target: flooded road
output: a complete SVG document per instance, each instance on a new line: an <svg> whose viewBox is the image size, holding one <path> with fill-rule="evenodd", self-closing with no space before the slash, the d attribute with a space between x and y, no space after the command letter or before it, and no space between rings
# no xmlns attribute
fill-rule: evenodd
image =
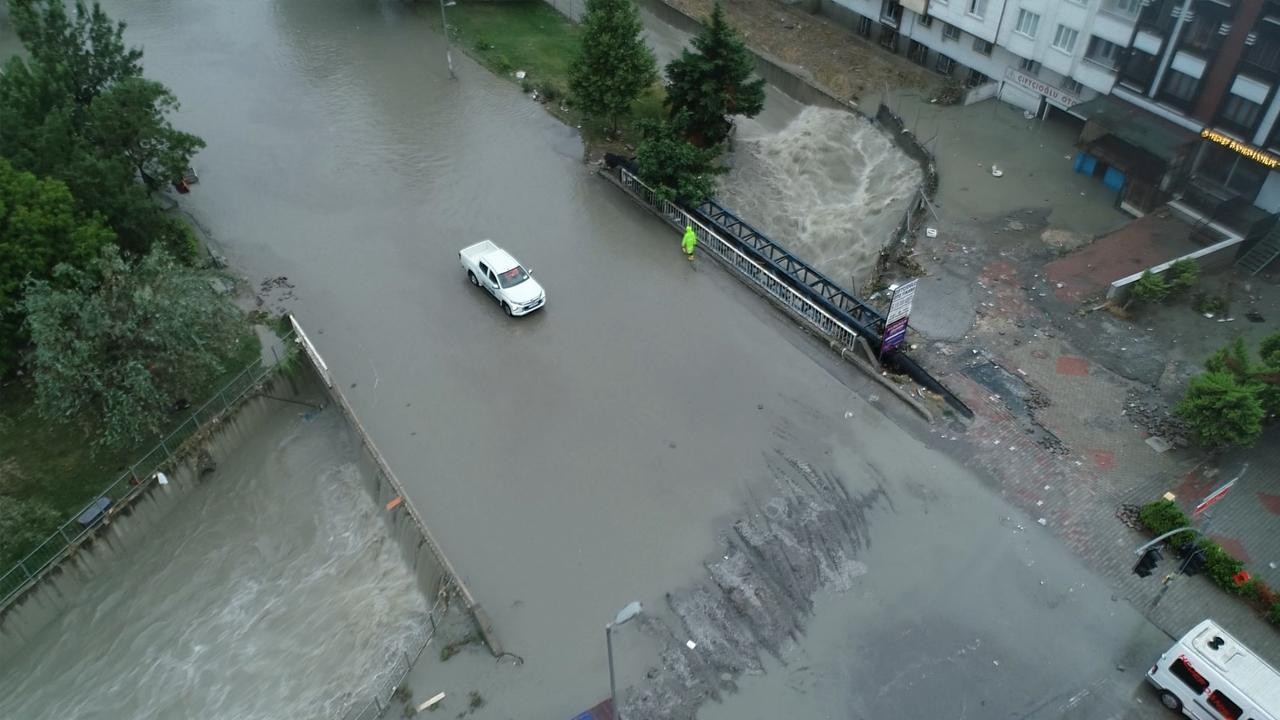
<svg viewBox="0 0 1280 720"><path fill-rule="evenodd" d="M401 654L415 654L425 639L427 605L394 540L390 538L355 463L359 447L334 408L310 417L299 416L297 405L279 404L238 449L140 540L75 592L70 609L44 628L7 662L0 676L0 717L28 720L162 720L199 717L262 720L284 717L340 718L353 705L363 705Z"/></svg>
<svg viewBox="0 0 1280 720"><path fill-rule="evenodd" d="M632 599L660 615L670 593L700 582L736 517L777 490L779 457L829 471L854 493L880 488L895 502L921 484L982 494L991 504L965 508L946 542L952 563L979 562L994 500L961 464L939 453L917 466L926 449L901 429L923 430L875 395L882 390L839 364L707 259L690 268L673 232L582 166L580 140L520 92L455 52L459 81L449 80L442 40L428 26L438 7L372 0L110 0L107 10L129 22L128 39L145 47L147 72L170 86L184 105L176 123L209 142L196 162L202 182L181 201L230 261L253 280L285 275L294 286L292 300L268 302L295 311L460 574L488 612L505 647L527 660L520 666L497 665L479 650L425 668L413 683L418 700L439 690L465 698L475 675L465 663L484 668L485 717L568 718L604 698L608 690L603 625ZM514 323L467 282L457 263L457 249L488 236L529 264L549 293L547 309ZM882 526L904 533L928 519L878 512L858 529L868 549ZM896 592L945 593L946 587L899 585L869 610L895 603ZM620 670L623 686L641 682L648 665L631 662ZM1114 625L1091 627L1091 637L1143 624L1128 614ZM988 703L987 717L1023 707L1020 701ZM1080 678L1069 673L1043 681L1064 692ZM997 627L1000 608L968 605ZM833 642L822 647L845 657L858 647ZM911 545L896 544L895 564L910 560ZM852 452L862 459L833 466L827 459ZM1006 639L1032 631L1024 626L1003 626ZM876 564L857 583L879 583ZM1021 673L1044 675L1031 663Z"/></svg>

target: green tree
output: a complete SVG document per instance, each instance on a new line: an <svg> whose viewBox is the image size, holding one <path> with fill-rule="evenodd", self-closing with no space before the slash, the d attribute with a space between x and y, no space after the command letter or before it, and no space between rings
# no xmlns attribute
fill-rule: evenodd
<svg viewBox="0 0 1280 720"><path fill-rule="evenodd" d="M1175 413L1184 419L1203 445L1213 448L1251 445L1261 433L1264 411L1258 397L1256 383L1242 381L1230 372L1212 371L1191 378L1185 397L1175 408Z"/></svg>
<svg viewBox="0 0 1280 720"><path fill-rule="evenodd" d="M22 304L35 351L31 362L41 414L55 421L92 423L101 433L94 442L99 446L118 448L138 443L160 431L168 409L179 399L192 397L216 377L246 331L246 321L238 309L214 289L210 273L179 265L160 247L130 265L113 246L107 246L85 271L64 265L54 270L61 287L43 279L28 282Z"/></svg>
<svg viewBox="0 0 1280 720"><path fill-rule="evenodd" d="M1171 290L1180 291L1192 287L1198 282L1200 269L1198 263L1192 259L1182 259L1172 263L1168 269L1167 273Z"/></svg>
<svg viewBox="0 0 1280 720"><path fill-rule="evenodd" d="M141 256L156 242L183 257L193 257L193 239L185 226L158 210L149 194L176 178L203 144L199 138L172 128L165 116L177 108L175 99L162 85L141 78L141 51L123 44L124 23L113 23L96 3L91 9L81 0L75 0L70 16L62 0L10 0L12 22L30 57L12 58L0 76L0 154L10 159L15 167L66 182L84 216L99 214L126 250Z"/></svg>
<svg viewBox="0 0 1280 720"><path fill-rule="evenodd" d="M40 179L30 173L15 170L7 160L0 158L0 375L5 375L12 368L23 342L21 330L23 316L17 305L26 278L48 279L57 264L66 262L80 267L96 256L101 247L114 242L114 235L96 219L82 220L76 216L74 200L65 185L55 180Z"/></svg>
<svg viewBox="0 0 1280 720"><path fill-rule="evenodd" d="M737 34L725 21L721 5L716 2L708 24L691 42L697 52L683 51L681 57L671 62L666 69L668 82L666 103L673 121L681 112L689 115L682 125L687 139L698 147L709 148L717 145L726 139L732 126L730 117L736 115L755 117L764 107L764 80L754 77L754 58Z"/></svg>
<svg viewBox="0 0 1280 720"><path fill-rule="evenodd" d="M1130 303L1134 300L1146 303L1158 303L1167 298L1171 291L1171 287L1162 275L1152 274L1149 270L1144 272L1134 284L1130 292Z"/></svg>
<svg viewBox="0 0 1280 720"><path fill-rule="evenodd" d="M655 57L641 36L642 26L638 10L632 0L587 0L582 23L581 50L569 69L569 87L580 107L591 113L607 117L614 132L618 130L619 118L629 113L632 104L657 78Z"/></svg>
<svg viewBox="0 0 1280 720"><path fill-rule="evenodd" d="M679 124L688 117L682 113L672 123L656 121L643 121L637 125L643 137L637 148L636 163L639 177L664 199L688 203L695 203L713 195L716 176L728 171L717 163L718 150L701 148L687 142Z"/></svg>

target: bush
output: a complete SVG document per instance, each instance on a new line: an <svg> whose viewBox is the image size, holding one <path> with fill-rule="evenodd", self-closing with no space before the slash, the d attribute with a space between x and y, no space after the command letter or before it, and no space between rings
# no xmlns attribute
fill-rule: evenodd
<svg viewBox="0 0 1280 720"><path fill-rule="evenodd" d="M1228 308L1226 300L1222 297L1202 292L1197 294L1193 302L1193 307L1197 313L1224 314Z"/></svg>
<svg viewBox="0 0 1280 720"><path fill-rule="evenodd" d="M1216 543L1207 539L1202 539L1198 544L1206 556L1205 570L1217 585L1231 592L1240 594L1241 586L1234 581L1234 577L1243 569L1243 563L1229 554Z"/></svg>
<svg viewBox="0 0 1280 720"><path fill-rule="evenodd" d="M1187 527L1191 525L1191 521L1174 502L1167 500L1160 500L1148 504L1139 511L1139 519L1154 535L1160 535L1181 527ZM1177 550L1194 540L1194 533L1184 532L1169 538L1168 543Z"/></svg>
<svg viewBox="0 0 1280 720"><path fill-rule="evenodd" d="M1202 445L1212 448L1252 445L1262 432L1262 422L1265 412L1259 397L1262 384L1240 380L1236 375L1223 371L1211 371L1191 378L1185 397L1175 408L1175 414L1184 419Z"/></svg>
<svg viewBox="0 0 1280 720"><path fill-rule="evenodd" d="M1162 275L1153 274L1148 270L1143 273L1139 280L1135 282L1131 291L1132 299L1147 303L1157 303L1166 299L1171 292L1172 288Z"/></svg>
<svg viewBox="0 0 1280 720"><path fill-rule="evenodd" d="M1167 272L1170 287L1174 290L1180 291L1192 287L1199 281L1199 267L1197 261L1190 259L1184 259L1175 262L1170 266Z"/></svg>
<svg viewBox="0 0 1280 720"><path fill-rule="evenodd" d="M1255 601L1259 599L1265 586L1259 579L1253 577L1241 584L1233 584L1237 593L1248 600Z"/></svg>
<svg viewBox="0 0 1280 720"><path fill-rule="evenodd" d="M545 101L554 103L564 96L563 90L553 82L549 80L544 80L537 85L537 90L539 94Z"/></svg>
<svg viewBox="0 0 1280 720"><path fill-rule="evenodd" d="M1273 624L1280 625L1280 601L1273 603L1270 610L1269 619Z"/></svg>

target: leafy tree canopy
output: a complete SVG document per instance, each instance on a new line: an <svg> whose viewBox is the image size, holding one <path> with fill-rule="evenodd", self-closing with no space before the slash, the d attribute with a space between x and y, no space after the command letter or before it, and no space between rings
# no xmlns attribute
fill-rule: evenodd
<svg viewBox="0 0 1280 720"><path fill-rule="evenodd" d="M708 23L692 42L696 52L683 51L681 57L671 62L666 69L668 82L666 102L673 120L682 113L687 113L687 119L681 123L687 139L699 147L708 148L719 144L726 139L732 126L730 117L736 115L755 117L764 107L764 80L753 77L755 64L754 58L743 42L725 20L721 6L717 1Z"/></svg>
<svg viewBox="0 0 1280 720"><path fill-rule="evenodd" d="M123 259L115 247L108 244L84 271L63 264L55 270L55 281L33 280L27 284L22 304L35 351L31 362L41 414L62 423L90 420L102 431L95 444L115 448L139 443L160 431L169 408L178 400L198 395L223 369L223 364L244 336L247 324L241 312L213 287L213 275L179 264L159 246L132 264Z"/></svg>
<svg viewBox="0 0 1280 720"><path fill-rule="evenodd" d="M655 57L641 36L642 26L638 11L632 0L587 0L582 26L581 50L571 66L569 76L570 90L581 106L591 113L608 118L614 131L618 129L619 118L629 113L632 104L657 78Z"/></svg>

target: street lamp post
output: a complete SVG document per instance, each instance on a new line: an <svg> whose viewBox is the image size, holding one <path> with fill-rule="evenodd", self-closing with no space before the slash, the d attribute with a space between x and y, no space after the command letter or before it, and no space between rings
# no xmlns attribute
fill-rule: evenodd
<svg viewBox="0 0 1280 720"><path fill-rule="evenodd" d="M641 602L633 601L619 611L613 622L606 625L606 638L610 685L610 697L617 720L622 720L621 712L618 706L616 696L616 688L611 636L612 630L615 626L621 625L633 619L641 613L642 609Z"/></svg>
<svg viewBox="0 0 1280 720"><path fill-rule="evenodd" d="M445 11L446 6L454 6L457 0L440 0L440 7L442 18L442 27L446 43L446 58L449 71L451 78L456 79L456 75L453 66L451 54L451 47L447 19Z"/></svg>

